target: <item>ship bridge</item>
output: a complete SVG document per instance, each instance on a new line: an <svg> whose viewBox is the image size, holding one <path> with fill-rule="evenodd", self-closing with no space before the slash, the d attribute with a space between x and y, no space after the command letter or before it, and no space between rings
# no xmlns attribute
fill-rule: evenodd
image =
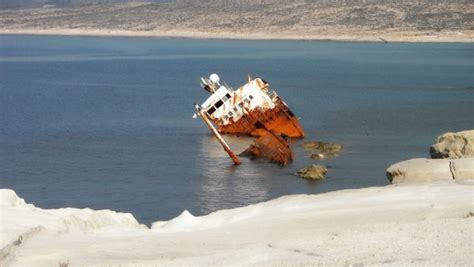
<svg viewBox="0 0 474 267"><path fill-rule="evenodd" d="M215 123L219 125L225 125L237 121L244 115L246 111L250 111L258 108L265 110L273 108L275 105L271 97L266 93L265 88L266 83L259 78L251 80L246 84L235 91L232 90L224 85L220 86L201 106Z"/></svg>

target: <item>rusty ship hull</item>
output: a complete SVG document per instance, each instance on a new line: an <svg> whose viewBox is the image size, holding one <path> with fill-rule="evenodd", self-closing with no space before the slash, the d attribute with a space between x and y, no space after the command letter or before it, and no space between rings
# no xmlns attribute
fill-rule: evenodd
<svg viewBox="0 0 474 267"><path fill-rule="evenodd" d="M225 150L236 164L240 164L233 153L220 135L221 134L246 135L257 137L256 141L242 154L257 157L267 158L274 162L284 165L292 161L293 155L290 144L291 138L304 138L305 133L298 119L283 100L275 91L271 91L267 82L260 78L253 79L249 78L247 83L235 90L223 83L216 74L212 74L208 79L201 78L203 88L212 95L201 105L195 105L198 113L211 128L215 126L216 130L211 129L220 141ZM211 120L212 125L208 124Z"/></svg>
<svg viewBox="0 0 474 267"><path fill-rule="evenodd" d="M257 137L263 136L266 131L271 131L279 135L283 135L292 138L304 138L305 133L298 119L283 101L279 99L275 107L267 110L257 109L250 111L246 111L246 116L244 116L237 121L226 125L222 125L217 129L224 134L244 134Z"/></svg>

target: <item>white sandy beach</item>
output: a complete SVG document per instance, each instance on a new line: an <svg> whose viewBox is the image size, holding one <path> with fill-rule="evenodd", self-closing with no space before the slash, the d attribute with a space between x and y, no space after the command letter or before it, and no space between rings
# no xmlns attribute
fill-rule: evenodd
<svg viewBox="0 0 474 267"><path fill-rule="evenodd" d="M41 209L26 203L11 190L5 189L0 190L0 229L1 239L0 266L68 266L180 266L184 265L203 266L214 265L237 266L245 265L260 266L308 266L317 265L356 266L389 265L393 266L420 265L430 266L441 265L473 266L474 259L474 180L465 181L394 185L353 190L346 190L317 195L293 195L258 204L236 209L219 211L202 217L195 217L186 212L171 221L154 223L150 229L136 221L132 215L105 210L75 209L70 208L51 210Z"/></svg>

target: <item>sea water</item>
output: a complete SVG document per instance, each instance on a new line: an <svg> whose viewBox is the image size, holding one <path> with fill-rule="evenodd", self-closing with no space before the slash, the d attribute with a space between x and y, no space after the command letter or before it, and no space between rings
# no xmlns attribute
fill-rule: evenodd
<svg viewBox="0 0 474 267"><path fill-rule="evenodd" d="M20 196L42 208L72 207L115 210L132 213L142 223L171 219L186 209L196 215L260 202L290 194L312 194L344 189L388 185L385 170L391 164L414 157L429 157L429 147L437 136L445 132L474 129L474 44L353 43L349 42L205 40L150 38L115 38L28 36L0 36L0 187L14 189ZM242 165L235 167L202 121L192 119L195 103L202 103L209 95L199 87L199 78L217 72L222 79L235 88L246 82L248 74L264 78L285 100L300 120L308 136L303 140L294 142L295 161L283 167L260 160L242 159ZM300 144L311 139L342 144L343 150L339 157L321 161L313 161ZM293 176L296 171L313 163L322 164L330 168L325 180L309 181ZM225 136L232 148L240 153L251 142L250 138Z"/></svg>

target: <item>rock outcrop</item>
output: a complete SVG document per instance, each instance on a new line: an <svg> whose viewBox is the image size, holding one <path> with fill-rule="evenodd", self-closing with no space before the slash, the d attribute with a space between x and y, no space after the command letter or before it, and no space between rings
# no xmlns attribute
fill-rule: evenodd
<svg viewBox="0 0 474 267"><path fill-rule="evenodd" d="M340 153L342 149L342 145L338 144L331 143L327 143L316 141L315 141L304 142L303 147L304 149L312 153L311 158L315 160L325 159L337 157Z"/></svg>
<svg viewBox="0 0 474 267"><path fill-rule="evenodd" d="M461 180L474 179L474 129L455 133L446 133L438 137L430 149L431 159L420 158L403 161L392 165L386 170L386 174L389 181L394 184L408 182L422 182L446 180Z"/></svg>
<svg viewBox="0 0 474 267"><path fill-rule="evenodd" d="M314 164L310 166L302 169L298 171L295 175L299 176L306 179L319 180L324 179L325 176L328 170L327 169L327 168L321 165L318 165Z"/></svg>
<svg viewBox="0 0 474 267"><path fill-rule="evenodd" d="M453 177L453 179L458 180L463 180L474 179L474 158L463 158L459 159L456 159L450 160L450 167Z"/></svg>
<svg viewBox="0 0 474 267"><path fill-rule="evenodd" d="M450 159L428 159L418 158L416 159L412 159L400 162L390 166L386 171L387 177L392 184L403 183L438 181L461 180L474 179L474 158Z"/></svg>
<svg viewBox="0 0 474 267"><path fill-rule="evenodd" d="M466 157L474 157L474 130L468 130L455 133L446 133L438 137L433 145L431 146L430 151L431 158L448 158L452 159Z"/></svg>

